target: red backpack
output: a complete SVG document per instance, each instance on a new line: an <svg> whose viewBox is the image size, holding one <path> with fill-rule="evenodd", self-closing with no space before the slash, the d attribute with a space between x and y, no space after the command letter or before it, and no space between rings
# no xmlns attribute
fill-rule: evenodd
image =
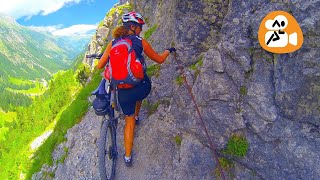
<svg viewBox="0 0 320 180"><path fill-rule="evenodd" d="M109 57L109 62L105 70L104 75L108 80L111 80L111 83L117 87L122 89L127 88L131 88L138 84L142 81L144 77L144 73L143 66L140 61L136 56L136 54L132 47L132 41L127 38L121 38L114 43L111 50Z"/></svg>

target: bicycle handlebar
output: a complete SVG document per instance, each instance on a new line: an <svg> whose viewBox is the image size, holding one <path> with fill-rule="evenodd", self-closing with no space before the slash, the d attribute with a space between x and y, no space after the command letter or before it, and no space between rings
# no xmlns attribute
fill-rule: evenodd
<svg viewBox="0 0 320 180"><path fill-rule="evenodd" d="M101 58L103 54L92 54L90 55L86 55L86 58L93 58L100 59Z"/></svg>

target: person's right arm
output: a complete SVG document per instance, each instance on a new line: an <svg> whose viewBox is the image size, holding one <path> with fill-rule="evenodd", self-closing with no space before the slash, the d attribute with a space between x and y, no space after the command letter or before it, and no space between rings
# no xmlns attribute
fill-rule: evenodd
<svg viewBox="0 0 320 180"><path fill-rule="evenodd" d="M142 39L142 44L144 51L145 54L151 59L156 62L160 64L162 64L168 56L169 56L170 52L169 50L165 50L162 54L158 54L158 53L154 51L150 44L144 39Z"/></svg>
<svg viewBox="0 0 320 180"><path fill-rule="evenodd" d="M99 69L103 68L107 64L109 56L112 46L112 42L110 42L107 47L105 51L99 61L97 67Z"/></svg>

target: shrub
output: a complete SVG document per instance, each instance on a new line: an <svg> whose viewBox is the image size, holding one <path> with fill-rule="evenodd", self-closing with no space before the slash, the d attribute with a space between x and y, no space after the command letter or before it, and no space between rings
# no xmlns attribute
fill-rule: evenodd
<svg viewBox="0 0 320 180"><path fill-rule="evenodd" d="M244 157L247 153L249 145L249 144L245 137L238 135L232 135L227 144L226 150L224 152L227 154L238 157Z"/></svg>

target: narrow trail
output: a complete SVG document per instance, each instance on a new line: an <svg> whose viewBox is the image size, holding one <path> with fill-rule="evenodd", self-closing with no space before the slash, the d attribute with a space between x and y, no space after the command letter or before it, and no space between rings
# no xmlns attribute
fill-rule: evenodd
<svg viewBox="0 0 320 180"><path fill-rule="evenodd" d="M62 144L55 150L54 154L63 154L62 152L65 148L69 149L67 155L63 163L59 163L55 175L55 179L100 179L98 168L98 156L97 139L99 138L100 130L102 123L102 117L96 116L94 113L93 109L90 109L81 122L69 130L67 134L67 142ZM133 153L133 166L129 168L126 167L123 160L124 149L123 144L123 134L125 122L124 119L119 119L119 122L117 130L117 137L118 153L116 177L117 180L128 179L146 179L140 172L144 171L145 166L148 166L144 153L139 151L139 146L143 145L143 141L140 137L140 130L148 123L147 114L142 108L140 116L141 124L136 126Z"/></svg>
<svg viewBox="0 0 320 180"><path fill-rule="evenodd" d="M123 144L123 134L125 122L124 119L119 119L117 131L118 158L116 168L115 180L156 179L200 179L212 179L212 171L214 167L214 163L211 158L205 158L210 156L210 150L202 145L199 141L190 134L184 134L182 143L179 146L175 141L175 137L178 132L174 119L168 114L168 108L164 105L159 105L157 112L147 117L147 113L145 109L141 109L140 117L141 121L136 127L133 150L133 166L129 168L126 167L123 160L124 149ZM103 117L96 116L93 109L91 107L80 123L68 130L66 137L67 141L59 145L53 153L54 162L59 162L55 166L47 168L43 168L42 172L54 172L56 169L54 179L78 179L82 180L86 179L95 180L101 179L98 168L98 149L97 142L100 135L100 131ZM43 174L33 179L43 179ZM180 155L185 153L185 157Z"/></svg>
<svg viewBox="0 0 320 180"><path fill-rule="evenodd" d="M124 149L124 140L123 138L125 121L124 119L120 119L117 131L117 139L118 151L119 155L118 155L116 171L116 175L115 179L117 180L132 179L145 179L141 173L138 173L145 171L141 168L143 168L146 162L145 158L142 152L141 153L136 145L141 144L142 139L140 137L140 131L148 122L147 116L147 112L146 112L142 109L140 114L140 118L141 120L139 125L136 125L135 132L134 145L132 154L133 158L133 166L129 168L126 167L124 162L123 160L123 156L125 152Z"/></svg>

